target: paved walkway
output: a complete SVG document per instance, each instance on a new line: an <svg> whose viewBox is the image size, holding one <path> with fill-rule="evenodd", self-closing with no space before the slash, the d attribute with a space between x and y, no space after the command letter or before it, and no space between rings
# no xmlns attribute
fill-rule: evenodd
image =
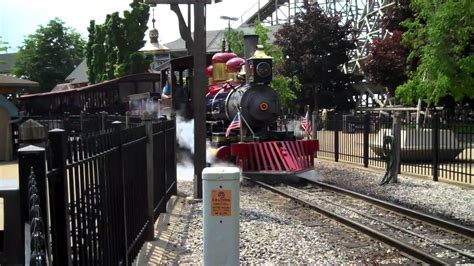
<svg viewBox="0 0 474 266"><path fill-rule="evenodd" d="M186 198L173 196L168 203L166 213L162 213L155 224L155 241L146 241L136 259L132 264L136 266L143 265L158 265L163 264L164 261L173 261L179 254L181 250L175 249L171 251L166 246L176 244L178 243L172 243L171 236L183 229L179 222L179 218L188 215L185 211Z"/></svg>
<svg viewBox="0 0 474 266"><path fill-rule="evenodd" d="M0 162L0 190L3 186L3 188L18 187L18 163L15 161L11 162ZM4 205L3 198L0 198L0 230L4 230Z"/></svg>

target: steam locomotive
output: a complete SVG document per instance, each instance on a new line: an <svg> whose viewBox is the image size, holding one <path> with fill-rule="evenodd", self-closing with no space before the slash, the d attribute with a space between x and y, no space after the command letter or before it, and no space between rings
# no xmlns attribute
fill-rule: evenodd
<svg viewBox="0 0 474 266"><path fill-rule="evenodd" d="M218 160L235 161L246 175L259 174L299 174L313 169L313 156L318 148L318 140L297 140L292 132L282 129L276 125L281 112L281 105L278 95L270 86L272 79L272 58L267 56L261 48L257 48L258 39L257 35L246 35L245 40L245 60L230 52L215 53L208 61L213 63L206 70L210 82L207 92L207 119L208 135ZM111 113L124 113L136 107L132 114L139 115L141 111L149 111L148 106L159 109L158 113L165 109L175 107L176 100L167 106L160 99L160 92L167 80L166 73L179 73L179 82L182 87L185 73L192 73L192 56L171 59L153 73L135 74L83 87L58 88L50 92L25 95L20 100L30 115L53 115L57 114L87 112L91 113L105 111ZM238 132L235 128L230 135L225 136L232 121L240 125ZM157 100L159 104L152 104Z"/></svg>
<svg viewBox="0 0 474 266"><path fill-rule="evenodd" d="M296 140L294 133L283 130L276 126L277 120L281 115L281 104L278 95L270 85L272 78L272 58L266 55L262 47L257 45L258 39L257 35L245 35L245 60L229 52L216 53L212 59L212 66L208 67L206 72L210 82L207 95L207 111L208 129L212 142L212 146L216 148L216 157L221 160L234 160L246 175L259 174L297 174L314 169L313 157L318 148L318 140ZM236 123L240 124L239 134L228 135L228 130L231 123ZM240 74L245 73L245 82L240 75Z"/></svg>

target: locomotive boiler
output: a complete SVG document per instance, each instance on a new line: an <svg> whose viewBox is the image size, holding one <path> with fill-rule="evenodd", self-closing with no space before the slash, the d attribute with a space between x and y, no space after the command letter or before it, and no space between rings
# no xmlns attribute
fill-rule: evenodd
<svg viewBox="0 0 474 266"><path fill-rule="evenodd" d="M281 113L281 104L278 95L270 85L272 78L272 58L265 54L262 47L257 45L258 39L256 35L245 35L245 60L237 58L233 53L216 53L212 59L213 65L208 67L207 72L211 85L208 90L207 99L207 116L209 131L213 145L218 148L216 154L217 159L234 161L241 169L246 176L266 174L295 174L304 173L314 169L313 157L318 147L318 140L296 140L292 132L282 132L274 127ZM239 136L226 136L225 131L237 116L239 112L241 118ZM245 72L245 81L236 72Z"/></svg>
<svg viewBox="0 0 474 266"><path fill-rule="evenodd" d="M225 52L215 54L212 59L213 65L208 67L207 72L211 85L208 90L207 99L207 116L209 121L221 121L224 126L235 118L239 111L242 115L246 126L250 128L255 132L261 132L270 125L274 123L280 115L281 106L279 96L269 85L272 79L272 58L265 54L262 47L255 46L256 49L251 49L248 53L254 55L247 59L248 64L244 66L245 60L237 57L232 53ZM241 76L239 77L238 72L247 74L244 82Z"/></svg>

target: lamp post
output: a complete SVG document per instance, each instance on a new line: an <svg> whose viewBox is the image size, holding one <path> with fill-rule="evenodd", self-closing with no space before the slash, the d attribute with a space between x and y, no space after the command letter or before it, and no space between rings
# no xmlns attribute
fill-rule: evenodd
<svg viewBox="0 0 474 266"><path fill-rule="evenodd" d="M227 20L228 22L228 30L230 33L230 21L236 21L240 18L234 17L224 16L220 16L220 19Z"/></svg>

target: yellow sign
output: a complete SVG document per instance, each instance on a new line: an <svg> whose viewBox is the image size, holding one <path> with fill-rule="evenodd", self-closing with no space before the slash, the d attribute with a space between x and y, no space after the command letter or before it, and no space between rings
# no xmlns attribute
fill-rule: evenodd
<svg viewBox="0 0 474 266"><path fill-rule="evenodd" d="M231 206L231 190L212 190L211 199L211 216L231 216L231 211L232 213Z"/></svg>

